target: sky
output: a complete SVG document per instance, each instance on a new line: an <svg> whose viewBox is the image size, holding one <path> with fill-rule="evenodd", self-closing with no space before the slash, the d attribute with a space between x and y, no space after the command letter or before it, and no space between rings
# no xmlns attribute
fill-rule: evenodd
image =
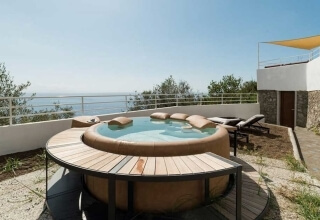
<svg viewBox="0 0 320 220"><path fill-rule="evenodd" d="M222 76L232 74L245 80L256 80L258 42L289 39L316 35L320 34L320 1L280 0L232 0L191 1L187 0L146 0L110 1L104 0L86 1L52 0L44 1L38 0L18 1L0 1L0 60L14 78L15 83L32 82L27 92L64 94L65 93L132 93L151 89L162 82L171 75L177 82L181 80L188 82L195 92L207 92L207 88L212 80L217 81L221 80ZM260 44L260 59L278 58L283 56L303 54L307 51L266 44Z"/></svg>

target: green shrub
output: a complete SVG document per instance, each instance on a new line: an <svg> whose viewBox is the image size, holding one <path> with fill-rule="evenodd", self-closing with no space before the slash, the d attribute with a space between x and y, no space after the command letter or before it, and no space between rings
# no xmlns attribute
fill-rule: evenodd
<svg viewBox="0 0 320 220"><path fill-rule="evenodd" d="M18 158L14 158L10 157L6 159L6 162L4 166L3 167L3 171L6 172L13 172L15 175L15 170L19 169L19 168L22 164L22 163Z"/></svg>
<svg viewBox="0 0 320 220"><path fill-rule="evenodd" d="M287 165L290 169L291 170L301 172L306 172L306 168L298 161L291 155L289 153L287 156L286 154L285 160L287 164Z"/></svg>

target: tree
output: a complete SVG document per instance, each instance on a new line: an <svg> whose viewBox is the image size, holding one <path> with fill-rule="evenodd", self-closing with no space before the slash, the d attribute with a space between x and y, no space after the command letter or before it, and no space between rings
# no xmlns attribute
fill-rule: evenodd
<svg viewBox="0 0 320 220"><path fill-rule="evenodd" d="M209 94L222 93L237 93L241 90L242 82L242 77L236 78L232 75L234 74L230 75L223 76L222 80L221 80L218 82L212 80L210 83L210 85L208 87L208 92Z"/></svg>
<svg viewBox="0 0 320 220"><path fill-rule="evenodd" d="M180 105L188 105L195 102L195 96L192 92L192 88L190 87L189 83L185 81L180 81L178 84L171 75L158 85L154 86L153 90L144 91L140 94L136 94L129 102L130 105L129 110L138 110L149 109L157 107L167 107L174 106L178 103Z"/></svg>
<svg viewBox="0 0 320 220"><path fill-rule="evenodd" d="M237 78L233 76L233 73L232 75L228 75L224 76L223 77L219 82L215 81L211 81L208 87L208 94L225 93L256 93L257 91L257 82L253 80L248 81L244 82L243 81L241 77Z"/></svg>
<svg viewBox="0 0 320 220"><path fill-rule="evenodd" d="M27 103L32 100L36 95L34 92L29 98L22 97L25 95L24 89L25 90L32 84L28 81L19 85L14 83L14 79L6 69L4 63L0 63L0 97L18 97L11 100L12 112L12 123L15 124L23 123L40 121L73 117L74 113L73 112L63 113L56 113L54 112L68 111L72 111L72 106L61 107L59 103L54 103L55 106L54 109L47 109L35 111L31 105ZM0 98L0 117L10 117L10 103L9 99L4 98ZM7 125L9 124L9 118L2 118L0 121L0 126ZM41 114L39 115L33 115L35 114ZM28 116L22 116L26 114Z"/></svg>
<svg viewBox="0 0 320 220"><path fill-rule="evenodd" d="M241 89L241 93L256 93L257 91L257 82L253 80L249 80L251 81L247 81L242 84Z"/></svg>
<svg viewBox="0 0 320 220"><path fill-rule="evenodd" d="M257 91L257 82L253 80L243 82L243 79L241 77L237 78L232 75L234 74L223 76L222 80L218 81L211 81L208 87L208 92L209 96L205 97L205 101L210 104L211 103L234 103L240 100L241 98L241 103L251 103L256 100L256 96L251 94L241 94L240 96L240 93L256 93ZM235 93L222 96L221 93Z"/></svg>

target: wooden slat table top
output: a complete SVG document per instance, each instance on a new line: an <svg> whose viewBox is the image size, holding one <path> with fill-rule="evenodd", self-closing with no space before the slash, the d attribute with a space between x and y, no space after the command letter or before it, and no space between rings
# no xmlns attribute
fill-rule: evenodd
<svg viewBox="0 0 320 220"><path fill-rule="evenodd" d="M77 143L81 142L81 137L87 128L72 128L67 130L66 130L59 133L54 136L48 141L47 146L49 148L53 146L69 144Z"/></svg>
<svg viewBox="0 0 320 220"><path fill-rule="evenodd" d="M143 176L147 177L158 176L174 176L176 177L180 175L199 175L216 172L230 168L235 168L235 166L227 162L219 160L219 157L214 154L210 155L207 153L186 156L150 157L140 157L115 154L99 150L88 146L81 142L81 136L87 128L72 128L59 133L50 139L47 144L47 152L55 159L62 164L66 164L70 168L74 167L79 170L84 170L92 173L93 172L104 174L108 173L117 166L122 166L111 174L126 176Z"/></svg>

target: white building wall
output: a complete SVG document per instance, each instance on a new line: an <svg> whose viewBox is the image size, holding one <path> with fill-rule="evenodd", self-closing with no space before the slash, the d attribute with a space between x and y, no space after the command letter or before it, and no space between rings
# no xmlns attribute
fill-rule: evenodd
<svg viewBox="0 0 320 220"><path fill-rule="evenodd" d="M320 90L320 58L317 58L308 63L283 66L261 69L257 69L257 84L258 90L265 90L288 91L309 91Z"/></svg>
<svg viewBox="0 0 320 220"><path fill-rule="evenodd" d="M4 126L0 126L0 155L4 155L12 153L21 152L45 147L46 142L54 135L71 127L71 119L59 120L42 122L21 124L22 125ZM207 117L222 116L238 117L246 119L256 114L260 113L260 104L226 104L224 105L214 105L170 107L152 110L148 110L124 113L114 114L99 116L100 120L109 120L115 117L122 116L132 117L139 116L148 116L153 112L159 111L171 113L182 112L190 115L197 114Z"/></svg>
<svg viewBox="0 0 320 220"><path fill-rule="evenodd" d="M257 90L269 90L284 91L288 91L307 90L307 80L306 76L307 72L307 64L295 64L297 65L292 65L260 69L257 70Z"/></svg>
<svg viewBox="0 0 320 220"><path fill-rule="evenodd" d="M307 73L306 77L307 85L307 91L309 91L320 90L320 58L318 58L308 63L307 68Z"/></svg>

